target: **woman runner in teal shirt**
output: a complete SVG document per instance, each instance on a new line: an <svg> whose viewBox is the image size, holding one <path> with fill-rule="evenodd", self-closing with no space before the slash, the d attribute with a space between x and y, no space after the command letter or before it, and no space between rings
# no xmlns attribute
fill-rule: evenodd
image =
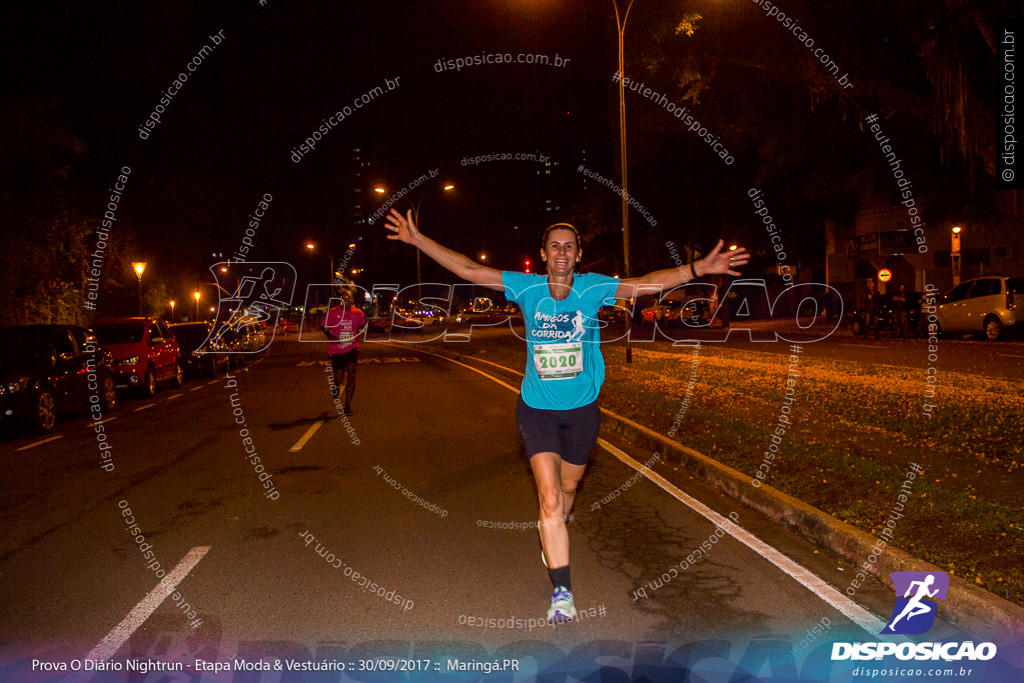
<svg viewBox="0 0 1024 683"><path fill-rule="evenodd" d="M443 246L422 234L414 223L411 210L404 216L392 209L385 226L394 233L387 238L411 244L452 273L470 282L502 292L522 309L526 330L528 359L517 410L517 420L536 483L540 507L539 527L544 557L554 589L547 615L552 624L576 618L569 567L569 543L566 523L591 449L595 445L600 423L597 399L605 375L597 327L591 324L601 306L632 298L638 285L648 292L669 290L702 276L714 274L740 275L733 268L745 265L750 257L744 249L724 252L721 240L705 258L680 267L652 272L640 277L621 280L600 275L574 273L582 255L577 230L565 222L550 226L543 235L541 254L548 274L535 275L491 269Z"/></svg>

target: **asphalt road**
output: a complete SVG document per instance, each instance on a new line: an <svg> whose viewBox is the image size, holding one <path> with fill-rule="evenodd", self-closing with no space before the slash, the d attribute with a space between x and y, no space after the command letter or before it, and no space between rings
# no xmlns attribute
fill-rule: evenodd
<svg viewBox="0 0 1024 683"><path fill-rule="evenodd" d="M51 441L8 434L0 447L5 470L0 557L3 615L0 624L3 663L27 657L55 660L86 656L112 634L124 633L127 643L108 639L105 653L185 659L267 655L307 658L342 651L402 655L444 651L485 658L495 649L509 655L568 653L626 642L631 656L675 642L707 641L792 643L825 619L831 637L866 638L862 628L815 592L727 532L714 540L706 554L655 589L657 580L717 534L715 524L601 447L594 451L570 527L576 606L589 614L578 623L554 628L538 625L546 610L550 583L540 560L535 492L514 421L515 392L478 372L406 345L363 344L353 418L338 419L322 361L323 345L277 340L263 358L228 378L188 382L181 390L163 390L152 400L124 400L104 426L115 468L104 472L95 433L84 417L62 423ZM665 465L653 467L674 485L726 517L841 590L852 576L847 566ZM126 507L166 575L185 558L190 558L173 595L138 612L163 575L147 563L126 522ZM892 607L891 591L875 583L861 588L855 599L884 621ZM611 434L601 436L640 464L652 457ZM267 488L245 449L259 455ZM932 635L953 634L948 625L938 625Z"/></svg>

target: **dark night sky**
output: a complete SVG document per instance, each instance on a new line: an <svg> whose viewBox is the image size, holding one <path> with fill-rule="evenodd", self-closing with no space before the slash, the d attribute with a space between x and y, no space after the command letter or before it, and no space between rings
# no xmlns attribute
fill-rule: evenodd
<svg viewBox="0 0 1024 683"><path fill-rule="evenodd" d="M364 237L350 265L367 268L366 281L411 282L416 273L413 249L384 239L382 226L356 231L350 220L354 203L373 213L381 197L351 192L350 151L357 145L371 164L363 188L384 185L394 192L431 168L441 175L409 196L423 202L422 227L442 243L471 254L487 249L497 267L521 268L523 258L535 256L542 227L567 216L539 214L538 203L553 192L537 182L538 163L510 162L463 167L462 157L493 153L542 153L561 163L552 186L568 205L582 180L575 167L581 162L617 182L617 94L610 77L615 68L615 24L611 3L592 0L467 0L380 2L246 2L21 3L4 7L5 93L10 101L57 102L43 118L85 144L85 152L74 156L63 189L73 209L95 221L101 216L118 169L127 164L134 170L118 210L119 226L133 229L152 276L184 289L207 273L214 252L232 255L262 194L275 197L247 258L286 261L327 274L327 254L340 258L349 242ZM651 230L634 214L635 230L646 230L648 262L668 268L667 254L651 255L651 245L674 239L748 236L761 247L765 239L745 202L763 154L770 154L783 170L824 153L837 155L837 167L879 166L877 147L858 138L856 103L843 115L812 113L815 129L780 139L790 147L762 147L756 133L789 126L792 111L808 113L806 82L797 77L758 102L746 92L759 92L758 75L774 68L777 84L782 57L757 51L767 35L790 54L787 66L801 65L809 53L749 0L637 1L627 36L627 52L649 54L664 47L636 29L650 18L699 9L706 14L700 35L709 40L749 40L755 59L719 76L730 85L716 89L698 106L716 130L729 131L734 110L746 108L745 126L755 126L735 168L726 168L669 115L633 92L626 95L630 120L653 124L631 134L631 191L652 197L660 225ZM885 23L899 8L831 4L850 16L816 16L814 6L802 5L821 39L858 77L857 99L885 103L897 116L887 124L909 142L921 119L906 117L898 130L900 112L931 107L927 99L902 99L888 91L890 74L915 93L928 91L913 41L889 39L898 22ZM368 90L396 77L401 84L341 122L297 164L290 153L328 117ZM437 60L485 53L542 53L571 60L568 67L503 64L436 71ZM177 75L218 30L226 36L175 95L147 141L136 133ZM789 192L788 208L778 207L780 220L820 241L820 216L801 209L799 191ZM301 246L311 238L320 246L312 258ZM428 262L423 279L441 278L441 272ZM675 188L688 191L689 202L674 202ZM455 182L456 192L442 196L440 183ZM659 126L675 135L658 138Z"/></svg>
<svg viewBox="0 0 1024 683"><path fill-rule="evenodd" d="M348 165L351 147L359 145L373 164L367 182L397 190L428 169L440 168L443 177L457 183L457 196L424 200L423 216L452 222L431 233L458 249L496 248L517 244L516 236L529 231L529 251L542 219L531 211L528 183L538 166L525 161L464 169L459 163L464 155L540 151L573 169L585 147L611 171L615 127L609 120L614 43L613 19L584 2L518 2L291 3L253 1L230 3L118 3L102 9L80 4L37 3L7 10L9 76L12 95L38 97L60 96L59 119L86 144L87 153L76 161L71 178L81 190L79 210L92 217L101 213L118 168L126 164L134 170L119 210L120 225L133 225L154 269L204 270L212 250L230 254L238 244L249 215L264 192L275 198L257 236L255 257L293 261L306 258L301 246L310 237L321 244L347 245L356 235L345 222L352 205ZM351 114L297 164L289 154L329 116L386 79L399 79L399 87ZM440 59L520 51L570 58L570 66L486 65L439 73L433 66ZM226 37L175 95L146 141L136 132L192 57L221 29ZM403 270L413 262L408 246L388 243L371 227L364 255L393 255ZM516 233L511 226L531 222Z"/></svg>

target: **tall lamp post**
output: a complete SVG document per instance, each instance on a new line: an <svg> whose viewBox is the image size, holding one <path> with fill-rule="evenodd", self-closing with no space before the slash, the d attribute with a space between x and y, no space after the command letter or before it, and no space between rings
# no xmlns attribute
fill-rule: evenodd
<svg viewBox="0 0 1024 683"><path fill-rule="evenodd" d="M624 31L629 12L634 0L630 0L624 13L620 13L617 0L613 0L617 25L618 45L618 70L620 151L622 194L622 223L623 239L624 279L631 278L629 243L627 160L626 127L624 87ZM632 308L627 318L626 325L626 363L632 363L632 351L630 341L630 337L632 317Z"/></svg>
<svg viewBox="0 0 1024 683"><path fill-rule="evenodd" d="M200 293L198 289L194 290L195 308L195 320L198 321L199 319L199 307Z"/></svg>
<svg viewBox="0 0 1024 683"><path fill-rule="evenodd" d="M960 285L961 271L961 259L960 234L963 229L959 226L952 227L952 247L951 251L953 286Z"/></svg>
<svg viewBox="0 0 1024 683"><path fill-rule="evenodd" d="M422 284L420 254L420 250L416 248L417 283L418 297L418 304L422 299ZM415 203L408 199L410 205L413 211L413 220L417 227L419 227L419 214L421 205L426 196L425 194ZM443 186L442 191L447 192L454 189L454 184L449 183ZM374 192L381 194L386 194L386 188L382 187L375 187Z"/></svg>
<svg viewBox="0 0 1024 683"><path fill-rule="evenodd" d="M171 310L171 322L173 323L175 319L174 312L174 308L176 303L174 300L170 300L169 303Z"/></svg>
<svg viewBox="0 0 1024 683"><path fill-rule="evenodd" d="M132 267L136 274L138 279L139 305L139 316L142 316L143 312L142 285L142 277L147 265L145 262L133 262Z"/></svg>

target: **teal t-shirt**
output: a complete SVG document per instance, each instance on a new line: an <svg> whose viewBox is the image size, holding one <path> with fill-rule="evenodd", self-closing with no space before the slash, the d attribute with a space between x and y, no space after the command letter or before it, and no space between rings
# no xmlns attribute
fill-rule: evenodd
<svg viewBox="0 0 1024 683"><path fill-rule="evenodd" d="M507 299L517 304L523 312L528 350L528 357L521 389L522 398L528 406L539 409L566 410L585 406L597 399L605 374L597 317L599 307L614 304L619 279L597 274L575 274L571 291L566 299L558 301L551 296L546 275L503 271L502 276Z"/></svg>

